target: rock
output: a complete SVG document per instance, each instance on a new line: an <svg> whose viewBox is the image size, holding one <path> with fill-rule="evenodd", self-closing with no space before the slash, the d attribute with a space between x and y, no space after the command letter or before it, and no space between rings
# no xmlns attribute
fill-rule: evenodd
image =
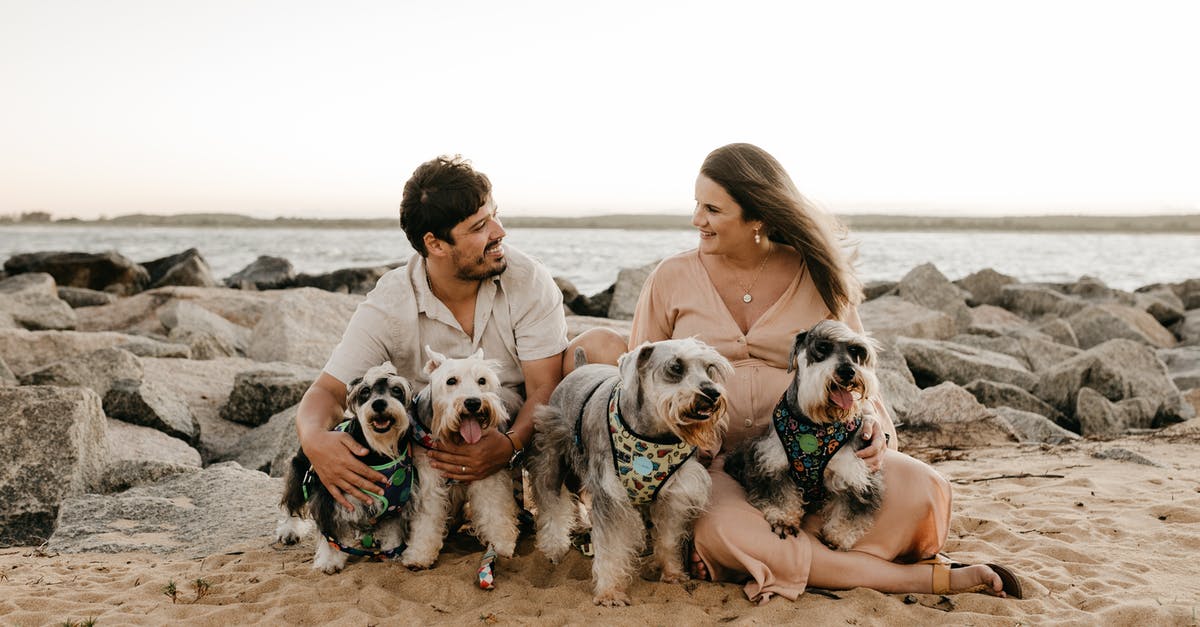
<svg viewBox="0 0 1200 627"><path fill-rule="evenodd" d="M1044 371L1083 352L1083 350L1049 340L1045 340L1030 336L1018 337L1018 342L1031 369L1034 373Z"/></svg>
<svg viewBox="0 0 1200 627"><path fill-rule="evenodd" d="M927 387L946 381L952 381L962 386L979 379L1012 384L1025 389L1031 389L1038 379L1016 359L1003 354L944 341L898 338L895 344L904 357L919 387Z"/></svg>
<svg viewBox="0 0 1200 627"><path fill-rule="evenodd" d="M1135 308L1116 304L1091 305L1067 318L1078 339L1080 347L1085 349L1093 347L1115 338L1129 339L1160 348L1172 347L1176 345L1175 337L1157 322L1152 316Z"/></svg>
<svg viewBox="0 0 1200 627"><path fill-rule="evenodd" d="M966 291L971 295L967 303L972 306L998 306L1003 302L1002 291L1003 286L1019 283L1016 278L997 272L989 267L971 274L953 283Z"/></svg>
<svg viewBox="0 0 1200 627"><path fill-rule="evenodd" d="M97 488L108 456L105 419L99 397L89 389L34 386L0 387L0 459L4 460L0 476L0 546L39 545L51 536L64 499Z"/></svg>
<svg viewBox="0 0 1200 627"><path fill-rule="evenodd" d="M149 276L144 268L114 251L102 253L65 252L41 252L16 255L5 261L4 269L10 275L34 272L43 272L51 274L59 286L80 287L110 292L120 295L130 295L140 291L149 283Z"/></svg>
<svg viewBox="0 0 1200 627"><path fill-rule="evenodd" d="M1108 287L1103 281L1095 277L1084 276L1074 283L1064 286L1064 292L1090 302L1101 303L1114 303L1132 307L1136 302L1134 296L1130 293Z"/></svg>
<svg viewBox="0 0 1200 627"><path fill-rule="evenodd" d="M72 287L59 287L56 289L58 298L64 301L72 308L92 307L110 304L116 301L117 297L113 294L106 292L84 288Z"/></svg>
<svg viewBox="0 0 1200 627"><path fill-rule="evenodd" d="M1141 396L1156 399L1161 403L1179 392L1170 379L1165 366L1148 346L1124 339L1115 339L1088 350L1041 373L1040 379L1031 391L1037 396L1069 417L1074 417L1077 395L1083 387L1093 389L1111 401L1118 401Z"/></svg>
<svg viewBox="0 0 1200 627"><path fill-rule="evenodd" d="M1026 369L1033 371L1018 338L1004 335L993 337L965 334L952 337L948 341L956 344L1007 355L1014 358Z"/></svg>
<svg viewBox="0 0 1200 627"><path fill-rule="evenodd" d="M282 363L278 363L238 373L235 379L233 389L226 404L220 410L220 418L252 426L258 426L266 422L271 416L299 402L308 388L321 373L318 369Z"/></svg>
<svg viewBox="0 0 1200 627"><path fill-rule="evenodd" d="M1181 300L1183 308L1187 310L1196 309L1200 309L1200 278L1191 278L1179 283L1170 285L1170 287Z"/></svg>
<svg viewBox="0 0 1200 627"><path fill-rule="evenodd" d="M58 330L75 328L77 321L75 313L69 305L58 297L56 285L52 276L45 273L36 272L17 275L0 281L0 311L6 314L19 325L30 330Z"/></svg>
<svg viewBox="0 0 1200 627"><path fill-rule="evenodd" d="M1149 428L1153 425L1159 401L1144 397L1127 398L1116 403L1111 402L1098 392L1088 388L1082 388L1077 397L1075 416L1080 426L1080 434L1089 437L1115 437L1125 434L1128 430Z"/></svg>
<svg viewBox="0 0 1200 627"><path fill-rule="evenodd" d="M1200 347L1183 347L1171 349L1160 349L1156 351L1156 355L1164 364L1167 368L1168 373L1176 387L1180 390L1187 390L1200 387Z"/></svg>
<svg viewBox="0 0 1200 627"><path fill-rule="evenodd" d="M1159 404L1150 427L1157 428L1189 420L1196 417L1197 413L1190 402L1186 399L1182 393L1176 393L1170 395Z"/></svg>
<svg viewBox="0 0 1200 627"><path fill-rule="evenodd" d="M188 301L175 300L159 308L157 314L159 320L168 331L168 339L189 345L193 359L211 359L245 354L251 335L250 329L236 325L195 303Z"/></svg>
<svg viewBox="0 0 1200 627"><path fill-rule="evenodd" d="M222 419L220 415L220 408L228 402L238 373L262 367L262 364L243 358L226 357L211 360L143 359L144 377L145 382L169 389L172 395L187 406L199 426L200 435L199 442L194 445L200 453L205 463L227 458L227 454L249 430L247 426Z"/></svg>
<svg viewBox="0 0 1200 627"><path fill-rule="evenodd" d="M1069 347L1079 348L1079 342L1070 323L1061 318L1052 317L1043 321L1036 325L1035 329L1040 332L1048 336L1056 342Z"/></svg>
<svg viewBox="0 0 1200 627"><path fill-rule="evenodd" d="M6 362L0 357L0 387L5 386L15 386L19 385L18 379L8 366Z"/></svg>
<svg viewBox="0 0 1200 627"><path fill-rule="evenodd" d="M884 296L860 305L858 311L865 329L878 339L886 340L902 337L937 339L945 339L955 335L955 320L945 313L914 304L897 296Z"/></svg>
<svg viewBox="0 0 1200 627"><path fill-rule="evenodd" d="M268 542L278 514L278 501L283 482L232 463L225 463L171 477L151 485L138 486L116 495L87 495L69 499L61 510L56 531L50 541L49 549L65 553L88 552L114 553L148 552L198 558L227 550L233 545L250 542L262 545Z"/></svg>
<svg viewBox="0 0 1200 627"><path fill-rule="evenodd" d="M169 332L158 318L157 310L175 300L189 301L241 327L252 328L261 318L265 310L279 298L279 292L266 293L222 288L183 287L174 286L154 289L128 298L124 298L109 306L90 308L76 312L79 317L78 331L125 331L166 336Z"/></svg>
<svg viewBox="0 0 1200 627"><path fill-rule="evenodd" d="M101 492L108 493L120 491L133 486L156 482L167 477L201 468L200 453L181 440L169 436L155 429L134 425L110 418L107 422L107 436L110 455L101 483Z"/></svg>
<svg viewBox="0 0 1200 627"><path fill-rule="evenodd" d="M210 267L196 248L191 248L180 253L166 257L143 263L149 275L150 288L156 288L166 286L181 286L214 287L218 285L213 278Z"/></svg>
<svg viewBox="0 0 1200 627"><path fill-rule="evenodd" d="M593 317L574 315L566 315L568 341L572 340L580 334L592 328L602 327L611 329L628 339L631 332L631 320L616 320L600 317Z"/></svg>
<svg viewBox="0 0 1200 627"><path fill-rule="evenodd" d="M661 261L654 261L637 268L622 268L614 285L612 298L608 311L608 317L616 319L632 319L642 287L648 277Z"/></svg>
<svg viewBox="0 0 1200 627"><path fill-rule="evenodd" d="M606 290L591 297L580 294L574 285L566 279L559 277L554 277L554 281L563 294L563 301L572 314L583 316L603 318L607 316L615 284Z"/></svg>
<svg viewBox="0 0 1200 627"><path fill-rule="evenodd" d="M299 287L312 287L332 292L365 295L373 289L380 278L390 270L405 265L405 263L397 263L392 265L340 269L326 274L317 275L297 274L290 286Z"/></svg>
<svg viewBox="0 0 1200 627"><path fill-rule="evenodd" d="M1059 316L1067 316L1087 306L1079 300L1067 296L1044 286L1036 285L1013 284L1002 286L1001 291L1001 299L1000 306L1027 319L1033 320L1047 314Z"/></svg>
<svg viewBox="0 0 1200 627"><path fill-rule="evenodd" d="M337 294L311 288L299 288L285 292L265 313L253 330L247 354L250 358L260 361L279 361L321 368L340 340L356 307L364 298L358 295Z"/></svg>
<svg viewBox="0 0 1200 627"><path fill-rule="evenodd" d="M229 460L235 461L244 467L261 471L280 478L286 474L290 461L300 447L295 425L298 404L273 416L262 425L247 432L227 454Z"/></svg>
<svg viewBox="0 0 1200 627"><path fill-rule="evenodd" d="M994 446L1001 443L1017 441L1017 437L1008 423L977 402L971 394L954 383L948 382L922 390L914 408L910 413L901 434L906 447L927 447L947 449L960 449L984 446Z"/></svg>
<svg viewBox="0 0 1200 627"><path fill-rule="evenodd" d="M67 359L77 358L103 348L119 347L140 356L142 350L157 344L152 340L115 332L85 333L70 331L36 331L0 329L0 358L5 359L12 371L19 377L54 363Z"/></svg>
<svg viewBox="0 0 1200 627"><path fill-rule="evenodd" d="M1194 388L1181 394L1183 402L1191 406L1193 413L1200 414L1200 388Z"/></svg>
<svg viewBox="0 0 1200 627"><path fill-rule="evenodd" d="M966 332L971 334L993 336L1006 335L1011 332L1028 328L1029 322L1018 316L1002 308L986 304L970 308L971 322Z"/></svg>
<svg viewBox="0 0 1200 627"><path fill-rule="evenodd" d="M109 347L78 357L63 360L22 376L20 381L24 385L43 385L63 387L85 387L90 389L103 399L116 380L141 381L143 374L141 362L134 354L119 348Z"/></svg>
<svg viewBox="0 0 1200 627"><path fill-rule="evenodd" d="M963 388L970 392L982 404L990 408L1007 407L1025 412L1035 413L1048 418L1061 425L1068 423L1065 415L1022 388L1013 385L984 380L975 380Z"/></svg>
<svg viewBox="0 0 1200 627"><path fill-rule="evenodd" d="M1173 328L1174 333L1179 337L1179 342L1181 345L1190 346L1200 345L1200 309L1193 309L1186 312L1184 320L1176 324Z"/></svg>
<svg viewBox="0 0 1200 627"><path fill-rule="evenodd" d="M190 346L183 344L162 341L150 338L135 336L129 336L128 340L114 346L128 351L139 357L170 358L188 359L192 358Z"/></svg>
<svg viewBox="0 0 1200 627"><path fill-rule="evenodd" d="M876 376L879 383L883 403L894 419L898 423L905 421L920 394L920 390L916 385L912 375L902 355L894 349L885 349L878 352L878 361L876 369Z"/></svg>
<svg viewBox="0 0 1200 627"><path fill-rule="evenodd" d="M227 287L245 290L261 290L287 288L291 286L295 277L295 273L291 262L286 259L264 255L259 257L253 262L235 274L225 279L224 283Z"/></svg>
<svg viewBox="0 0 1200 627"><path fill-rule="evenodd" d="M167 387L156 383L129 379L119 379L112 382L103 400L104 411L110 417L134 424L153 428L192 444L199 442L200 427L186 403Z"/></svg>
<svg viewBox="0 0 1200 627"><path fill-rule="evenodd" d="M1096 452L1091 455L1095 458L1119 461L1126 461L1143 465L1161 467L1162 465L1134 452L1124 448L1118 447L1115 447Z"/></svg>
<svg viewBox="0 0 1200 627"><path fill-rule="evenodd" d="M863 284L864 302L869 301L887 295L893 295L897 285L896 281L870 281Z"/></svg>
<svg viewBox="0 0 1200 627"><path fill-rule="evenodd" d="M1021 442L1030 442L1056 445L1071 441L1078 440L1080 436L1059 426L1046 417L1037 413L1021 410L1005 406L995 408L994 412L1008 423Z"/></svg>
<svg viewBox="0 0 1200 627"><path fill-rule="evenodd" d="M897 295L901 298L918 305L945 313L953 320L957 331L965 331L971 324L971 313L965 302L964 292L952 283L932 263L925 263L909 271L899 282L896 288Z"/></svg>
<svg viewBox="0 0 1200 627"><path fill-rule="evenodd" d="M1135 307L1144 311L1152 316L1163 326L1168 328L1183 320L1185 313L1181 299L1170 289L1163 288L1154 291L1135 293Z"/></svg>

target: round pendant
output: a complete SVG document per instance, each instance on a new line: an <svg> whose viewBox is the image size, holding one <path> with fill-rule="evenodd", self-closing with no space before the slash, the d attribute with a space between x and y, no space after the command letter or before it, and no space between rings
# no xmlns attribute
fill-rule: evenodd
<svg viewBox="0 0 1200 627"><path fill-rule="evenodd" d="M752 300L752 296L748 293L744 295L742 299L744 303L750 303Z"/></svg>

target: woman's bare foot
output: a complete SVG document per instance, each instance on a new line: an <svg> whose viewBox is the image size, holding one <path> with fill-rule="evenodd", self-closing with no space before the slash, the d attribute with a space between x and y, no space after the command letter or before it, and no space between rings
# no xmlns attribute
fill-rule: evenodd
<svg viewBox="0 0 1200 627"><path fill-rule="evenodd" d="M693 579L697 579L706 581L710 581L711 577L705 564L698 553L693 550L690 555L690 559L689 572Z"/></svg>
<svg viewBox="0 0 1200 627"><path fill-rule="evenodd" d="M1006 596L1003 590L1003 582L998 574L986 565L971 565L950 570L950 589L955 592L972 591L972 589L978 589L982 586L981 590L974 591L988 592L1001 598Z"/></svg>

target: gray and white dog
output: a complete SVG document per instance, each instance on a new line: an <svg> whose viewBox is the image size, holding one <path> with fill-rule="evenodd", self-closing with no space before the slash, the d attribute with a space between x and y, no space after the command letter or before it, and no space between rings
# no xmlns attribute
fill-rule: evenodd
<svg viewBox="0 0 1200 627"><path fill-rule="evenodd" d="M558 385L549 403L535 414L536 436L527 466L537 509L537 547L556 564L570 548L570 533L578 525L577 506L566 485L579 485L591 495L591 538L595 553L593 564L594 604L611 606L628 605L627 593L638 555L646 543L646 516L653 525L653 554L664 582L680 582L688 578L682 562L682 544L690 531L691 523L708 501L711 485L709 474L694 456L697 448L716 450L727 422L723 381L732 374L732 366L716 350L693 338L643 344L620 357L617 366L596 364L579 366Z"/></svg>
<svg viewBox="0 0 1200 627"><path fill-rule="evenodd" d="M882 473L869 471L864 461L854 453L866 445L862 437L864 409L879 387L874 371L877 346L873 339L853 331L843 323L827 320L796 336L789 362L795 376L773 413L773 429L740 445L726 456L724 470L745 488L750 503L760 510L779 536L799 533L805 513L820 511L823 519L820 536L835 549L849 550L872 526L883 496Z"/></svg>
<svg viewBox="0 0 1200 627"><path fill-rule="evenodd" d="M392 364L386 362L371 369L347 386L347 419L335 428L347 433L370 451L363 461L387 477L383 496L363 492L372 497L369 504L360 504L352 512L338 505L312 470L310 462L302 450L298 450L290 464L280 505L285 513L276 528L276 540L292 545L308 532L310 526L305 519L312 518L324 540L318 541L312 568L331 574L343 569L349 556L394 557L404 544L409 511L408 502L416 478L408 438L412 389L410 382L397 374Z"/></svg>
<svg viewBox="0 0 1200 627"><path fill-rule="evenodd" d="M500 384L496 362L485 359L482 349L464 358L450 358L425 346L429 359L424 368L430 379L429 385L417 394L414 428L415 465L422 478L414 493L408 546L400 557L402 564L413 569L430 568L438 557L450 524L460 522L464 513L464 505L469 504L469 517L476 534L485 545L492 545L500 557L512 557L518 536L517 506L513 491L512 476L504 469L483 479L466 483L446 481L432 466L426 448L434 441L452 440L468 444L477 442L488 429L494 428L503 432L523 402L517 393Z"/></svg>

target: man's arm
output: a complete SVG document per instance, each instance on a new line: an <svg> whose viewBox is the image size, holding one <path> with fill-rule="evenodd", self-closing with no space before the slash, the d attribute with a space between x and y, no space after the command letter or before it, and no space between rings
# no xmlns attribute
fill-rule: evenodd
<svg viewBox="0 0 1200 627"><path fill-rule="evenodd" d="M347 494L364 503L370 502L356 487L382 494L382 490L375 482L385 481L384 477L364 464L356 457L367 454L367 449L358 444L349 434L329 430L343 418L346 399L346 385L327 373L322 372L318 379L307 390L299 405L296 422L301 447L321 481L337 502L351 511L355 508L346 498Z"/></svg>
<svg viewBox="0 0 1200 627"><path fill-rule="evenodd" d="M481 479L506 468L514 452L514 444L503 434L493 429L484 433L482 438L474 444L460 445L442 441L436 443L436 450L430 452L433 467L441 472L445 477L461 481L469 481ZM526 400L510 427L516 440L524 447L528 446L533 436L533 414L536 409L548 402L554 389L562 378L562 353L542 359L520 362L525 379Z"/></svg>

